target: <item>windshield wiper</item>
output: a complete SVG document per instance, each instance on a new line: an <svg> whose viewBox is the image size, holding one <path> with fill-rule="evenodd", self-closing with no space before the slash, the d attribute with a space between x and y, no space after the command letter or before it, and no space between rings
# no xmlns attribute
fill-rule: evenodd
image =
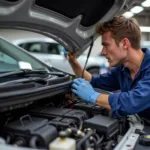
<svg viewBox="0 0 150 150"><path fill-rule="evenodd" d="M59 76L60 77L65 76L65 74L61 72L48 72L45 70L19 70L21 71L14 72L14 71L1 74L0 73L0 78L7 77L15 75L23 75L21 76L29 75L32 74L30 75L36 74L45 75L46 74Z"/></svg>
<svg viewBox="0 0 150 150"><path fill-rule="evenodd" d="M1 83L0 82L0 86L13 84L24 83L29 83L34 82L39 83L45 85L48 83L47 80L46 80L42 78L36 77L28 77L30 78L26 78L14 80Z"/></svg>

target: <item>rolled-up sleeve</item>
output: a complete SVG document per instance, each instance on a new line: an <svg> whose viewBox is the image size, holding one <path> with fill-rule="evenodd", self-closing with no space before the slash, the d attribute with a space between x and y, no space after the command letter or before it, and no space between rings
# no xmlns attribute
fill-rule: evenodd
<svg viewBox="0 0 150 150"><path fill-rule="evenodd" d="M113 114L113 116L120 118L122 116L134 114L142 111L150 107L150 72L147 72L144 77L140 80L138 82L134 88L130 91L126 92L119 92L112 94L109 95L109 105L111 106Z"/></svg>

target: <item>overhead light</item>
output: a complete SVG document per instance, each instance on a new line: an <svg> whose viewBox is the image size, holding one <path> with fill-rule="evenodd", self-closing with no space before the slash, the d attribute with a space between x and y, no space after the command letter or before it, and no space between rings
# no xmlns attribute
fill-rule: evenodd
<svg viewBox="0 0 150 150"><path fill-rule="evenodd" d="M130 11L133 13L138 13L144 10L144 8L140 6L137 6L133 7Z"/></svg>
<svg viewBox="0 0 150 150"><path fill-rule="evenodd" d="M143 6L144 7L150 7L150 0L146 0L140 4Z"/></svg>
<svg viewBox="0 0 150 150"><path fill-rule="evenodd" d="M150 32L150 27L144 26L140 26L141 32Z"/></svg>
<svg viewBox="0 0 150 150"><path fill-rule="evenodd" d="M131 18L134 14L132 12L128 11L124 13L123 16L127 18Z"/></svg>

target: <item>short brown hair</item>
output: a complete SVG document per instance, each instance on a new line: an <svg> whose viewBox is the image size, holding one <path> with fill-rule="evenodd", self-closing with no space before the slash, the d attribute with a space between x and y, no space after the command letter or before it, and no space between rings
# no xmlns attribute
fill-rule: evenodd
<svg viewBox="0 0 150 150"><path fill-rule="evenodd" d="M112 34L112 36L115 40L117 45L123 38L128 38L131 43L131 46L136 49L139 49L140 47L141 35L141 31L137 21L134 18L128 19L123 16L119 16L115 17L111 20L97 25L96 29L96 33L100 35L102 35L107 32L111 32Z"/></svg>

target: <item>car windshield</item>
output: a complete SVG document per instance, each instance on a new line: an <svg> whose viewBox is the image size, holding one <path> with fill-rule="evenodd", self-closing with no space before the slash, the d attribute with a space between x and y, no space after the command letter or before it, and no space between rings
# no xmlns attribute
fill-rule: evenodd
<svg viewBox="0 0 150 150"><path fill-rule="evenodd" d="M42 63L39 63L36 59L32 57L28 54L22 50L21 50L17 47L1 38L0 39L0 73L12 71L19 71L20 69L19 65L18 64L20 61L25 62L27 62L31 64L33 70L41 70L46 69Z"/></svg>

